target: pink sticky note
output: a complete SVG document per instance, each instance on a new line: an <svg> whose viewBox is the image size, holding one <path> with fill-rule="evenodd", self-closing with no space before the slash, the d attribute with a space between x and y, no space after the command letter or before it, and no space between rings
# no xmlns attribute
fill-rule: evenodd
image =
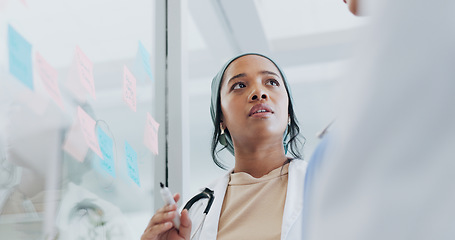
<svg viewBox="0 0 455 240"><path fill-rule="evenodd" d="M77 45L76 47L76 62L80 80L82 84L84 87L94 99L96 99L93 72L93 64L90 60L82 51Z"/></svg>
<svg viewBox="0 0 455 240"><path fill-rule="evenodd" d="M136 112L136 80L135 78L126 66L124 66L123 83L123 98L124 100L133 111Z"/></svg>
<svg viewBox="0 0 455 240"><path fill-rule="evenodd" d="M80 124L78 120L76 120L71 127L71 128L67 134L62 148L64 150L78 161L83 162L87 153L88 149L88 146L85 141L83 133L80 127Z"/></svg>
<svg viewBox="0 0 455 240"><path fill-rule="evenodd" d="M74 58L72 63L70 67L69 74L67 80L65 84L65 87L71 92L78 102L85 102L86 100L87 91L85 89L82 85L81 81L79 79L79 75L78 73L76 59Z"/></svg>
<svg viewBox="0 0 455 240"><path fill-rule="evenodd" d="M78 116L82 131L86 142L89 147L101 158L103 158L99 145L95 131L96 122L79 106L78 107Z"/></svg>
<svg viewBox="0 0 455 240"><path fill-rule="evenodd" d="M149 113L147 113L147 117L145 130L144 141L145 146L150 150L156 155L158 155L158 131L159 125L153 118Z"/></svg>
<svg viewBox="0 0 455 240"><path fill-rule="evenodd" d="M0 0L0 11L2 11L6 8L7 4L7 0Z"/></svg>
<svg viewBox="0 0 455 240"><path fill-rule="evenodd" d="M41 116L45 113L49 104L49 99L30 90L27 90L19 94L18 98L20 102L27 106L34 112L38 115Z"/></svg>
<svg viewBox="0 0 455 240"><path fill-rule="evenodd" d="M41 79L47 91L51 97L57 104L60 108L64 109L64 107L58 83L57 71L49 64L48 64L42 56L37 52L36 54L36 58L35 60L38 67L38 72Z"/></svg>

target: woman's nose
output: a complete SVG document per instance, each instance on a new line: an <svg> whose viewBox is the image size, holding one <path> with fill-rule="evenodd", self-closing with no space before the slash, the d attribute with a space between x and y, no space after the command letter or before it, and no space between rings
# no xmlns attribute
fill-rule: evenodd
<svg viewBox="0 0 455 240"><path fill-rule="evenodd" d="M253 92L252 93L250 99L253 101L265 99L269 98L268 97L268 95L261 89L257 89Z"/></svg>
<svg viewBox="0 0 455 240"><path fill-rule="evenodd" d="M252 97L252 100L257 100L259 98L258 95L254 94ZM261 99L266 99L267 97L267 95L266 94L262 94L261 97Z"/></svg>

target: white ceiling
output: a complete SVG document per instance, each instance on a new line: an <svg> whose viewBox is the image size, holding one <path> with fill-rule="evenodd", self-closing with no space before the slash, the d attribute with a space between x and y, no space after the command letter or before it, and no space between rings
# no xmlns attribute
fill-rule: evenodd
<svg viewBox="0 0 455 240"><path fill-rule="evenodd" d="M347 10L343 0L188 0L188 27L187 32L188 42L190 78L195 79L211 76L222 63L234 55L242 52L253 51L267 54L274 58L284 67L329 62L346 58L346 46L352 42L352 37L358 27L364 23L365 19L353 17ZM6 34L7 24L11 24L32 43L34 49L40 52L50 64L57 68L67 67L71 62L75 46L79 46L95 64L133 59L139 39L153 55L154 30L154 1L146 0L131 1L125 0L110 1L106 0L57 1L51 0L27 1L25 6L22 1L12 0L3 0L4 4L0 6L1 32ZM6 52L6 46L1 45L0 52Z"/></svg>
<svg viewBox="0 0 455 240"><path fill-rule="evenodd" d="M285 0L281 1L267 0L189 0L189 24L188 32L190 56L190 79L198 79L213 75L216 70L230 57L243 52L260 52L275 58L282 67L301 67L305 65L324 64L328 62L341 61L347 58L356 32L364 23L367 19L354 17L347 9L346 4L341 0Z"/></svg>

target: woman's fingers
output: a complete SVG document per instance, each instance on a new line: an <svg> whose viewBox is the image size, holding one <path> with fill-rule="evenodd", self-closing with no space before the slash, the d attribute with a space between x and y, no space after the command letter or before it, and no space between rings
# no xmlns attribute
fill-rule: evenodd
<svg viewBox="0 0 455 240"><path fill-rule="evenodd" d="M176 203L171 205L166 205L159 209L157 211L153 216L149 222L141 238L143 240L147 240L158 239L160 235L164 234L173 228L173 223L172 221L177 214L177 207ZM180 194L175 194L173 199L177 202L180 198ZM190 230L191 232L191 227Z"/></svg>
<svg viewBox="0 0 455 240"><path fill-rule="evenodd" d="M181 213L180 223L180 227L178 231L176 231L176 229L171 230L169 233L169 239L184 240L188 240L190 239L191 231L191 225L192 225L191 221L189 217L188 210L184 209Z"/></svg>
<svg viewBox="0 0 455 240"><path fill-rule="evenodd" d="M177 207L176 205L166 205L161 208L155 213L149 222L148 227L147 225L146 230L148 230L152 228L153 226L167 222L171 222L174 217L176 213Z"/></svg>
<svg viewBox="0 0 455 240"><path fill-rule="evenodd" d="M176 213L177 207L174 203L173 205L167 205L159 209L152 218L150 223L153 224L158 224L162 223L166 221L171 221L177 212Z"/></svg>
<svg viewBox="0 0 455 240"><path fill-rule="evenodd" d="M155 214L151 219L141 238L141 240L154 240L159 238L159 236L165 233L171 229L173 228L173 226L172 219L175 217L177 208L176 205L166 205L158 210Z"/></svg>
<svg viewBox="0 0 455 240"><path fill-rule="evenodd" d="M188 210L184 209L181 213L179 235L185 239L190 239L192 224L191 219L190 221Z"/></svg>
<svg viewBox="0 0 455 240"><path fill-rule="evenodd" d="M175 193L177 194L174 194L174 201L177 203L180 198L180 194L179 193Z"/></svg>
<svg viewBox="0 0 455 240"><path fill-rule="evenodd" d="M154 233L152 234L157 235L166 231L172 228L173 225L172 222L164 222L164 223L153 225L149 230L149 232Z"/></svg>
<svg viewBox="0 0 455 240"><path fill-rule="evenodd" d="M159 239L159 235L164 233L169 230L172 229L172 225L173 226L171 222L164 222L166 223L156 224L158 225L153 225L149 228L146 228L141 238L141 240L155 240Z"/></svg>

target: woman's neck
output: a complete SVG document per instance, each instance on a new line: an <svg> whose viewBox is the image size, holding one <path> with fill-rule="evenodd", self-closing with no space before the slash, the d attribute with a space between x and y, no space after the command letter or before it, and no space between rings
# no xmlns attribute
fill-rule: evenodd
<svg viewBox="0 0 455 240"><path fill-rule="evenodd" d="M271 171L283 165L287 159L284 150L282 143L278 143L280 145L270 146L270 144L261 146L235 147L235 163L234 172L245 172L256 178L261 177L267 174Z"/></svg>

